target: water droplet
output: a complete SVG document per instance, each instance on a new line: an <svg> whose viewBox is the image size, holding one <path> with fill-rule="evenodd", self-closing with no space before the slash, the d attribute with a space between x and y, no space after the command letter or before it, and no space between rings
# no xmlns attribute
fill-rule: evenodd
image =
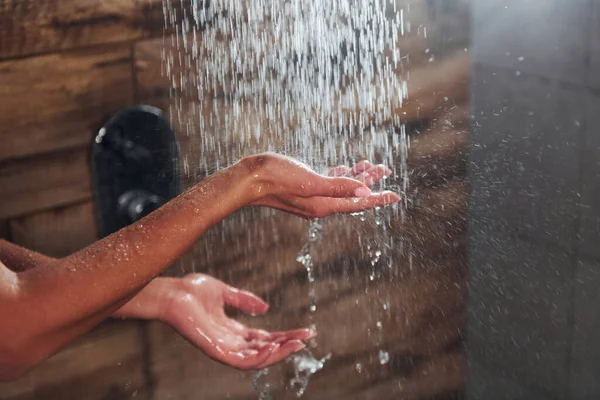
<svg viewBox="0 0 600 400"><path fill-rule="evenodd" d="M389 353L387 351L381 350L379 352L379 360L381 365L384 365L388 363L390 359Z"/></svg>
<svg viewBox="0 0 600 400"><path fill-rule="evenodd" d="M316 241L320 238L322 231L322 226L317 220L313 220L310 225L309 227L309 231L308 238L310 242L314 242Z"/></svg>

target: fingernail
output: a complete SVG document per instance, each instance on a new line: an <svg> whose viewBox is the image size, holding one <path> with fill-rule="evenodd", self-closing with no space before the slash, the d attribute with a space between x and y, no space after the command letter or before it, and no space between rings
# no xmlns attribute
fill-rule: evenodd
<svg viewBox="0 0 600 400"><path fill-rule="evenodd" d="M382 193L386 198L387 201L391 203L398 202L402 199L401 198L397 193L390 191L386 191Z"/></svg>
<svg viewBox="0 0 600 400"><path fill-rule="evenodd" d="M304 343L300 342L293 346L292 351L295 352L299 351L305 348L307 346Z"/></svg>
<svg viewBox="0 0 600 400"><path fill-rule="evenodd" d="M360 187L355 190L354 195L357 197L367 197L371 195L371 191L369 188L365 187Z"/></svg>

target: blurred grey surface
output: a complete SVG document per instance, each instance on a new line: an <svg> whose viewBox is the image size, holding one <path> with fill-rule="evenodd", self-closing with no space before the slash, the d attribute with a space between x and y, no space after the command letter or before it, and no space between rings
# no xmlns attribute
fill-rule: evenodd
<svg viewBox="0 0 600 400"><path fill-rule="evenodd" d="M470 171L471 194L469 200L469 288L467 336L467 397L471 399L600 399L600 136L596 129L600 114L600 2L588 0L533 0L472 2L472 37L471 110L473 114Z"/></svg>

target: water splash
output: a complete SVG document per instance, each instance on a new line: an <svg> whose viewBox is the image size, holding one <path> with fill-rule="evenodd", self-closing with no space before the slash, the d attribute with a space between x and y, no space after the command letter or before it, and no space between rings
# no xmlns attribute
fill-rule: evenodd
<svg viewBox="0 0 600 400"><path fill-rule="evenodd" d="M252 383L255 390L259 395L258 400L272 400L272 397L270 395L270 385L267 380L269 369L265 368L254 373L253 379Z"/></svg>
<svg viewBox="0 0 600 400"><path fill-rule="evenodd" d="M309 320L310 328L314 330L315 328L313 315L317 308L317 302L315 284L315 278L314 265L311 254L312 247L320 238L323 230L322 226L318 219L313 219L310 223L308 231L308 242L303 247L297 256L296 261L300 262L304 267L307 273L308 289L308 298ZM316 342L311 339L311 345L316 347Z"/></svg>
<svg viewBox="0 0 600 400"><path fill-rule="evenodd" d="M297 397L301 397L304 393L310 381L310 377L316 373L324 367L326 361L331 358L331 353L320 359L315 358L311 351L306 349L293 355L288 360L293 366L294 376L290 382L290 385L296 392Z"/></svg>

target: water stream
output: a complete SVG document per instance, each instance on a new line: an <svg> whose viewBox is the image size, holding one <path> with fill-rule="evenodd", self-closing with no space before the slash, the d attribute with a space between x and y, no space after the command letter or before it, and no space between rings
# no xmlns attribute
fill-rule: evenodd
<svg viewBox="0 0 600 400"><path fill-rule="evenodd" d="M163 59L164 69L171 83L171 104L169 112L176 126L187 134L193 150L184 156L184 167L188 180L192 183L246 155L268 150L297 157L320 172L336 165L351 165L362 159L384 164L394 171L391 180L382 182L375 190L391 189L404 194L408 188L407 158L409 145L401 110L409 95L406 75L401 73L409 61L398 44L401 38L416 29L416 35L426 35L425 26L411 24L411 2L398 0L258 0L249 2L230 0L195 0L184 6L164 0L165 25L175 33L166 37ZM405 203L387 210L378 210L347 218L345 228L354 244L369 261L368 271L358 271L372 282L381 313L390 314L389 302L385 295L377 293L377 282L383 269L392 269L392 255L387 251L395 245L385 232L391 218L402 218L407 199ZM328 229L337 229L327 221L311 221L305 243L300 242L296 261L304 267L308 283L305 303L307 324L314 328L318 302L318 264L315 260L325 240L336 237ZM335 355L329 352L323 354L315 337L304 351L290 357L287 363L293 371L285 385L299 397L303 395L312 375L322 370ZM264 370L255 374L253 382L260 399L271 399L270 371ZM382 323L376 314L364 339L379 345L382 340ZM226 224L231 231L245 227L249 213L242 213L227 220ZM245 245L252 247L271 239L268 231L249 239ZM269 210L252 210L250 217L265 218L274 216ZM388 352L382 347L378 355L382 367L389 362ZM367 233L361 233L359 225L371 226ZM286 233L272 230L275 237ZM357 373L366 373L357 365Z"/></svg>

